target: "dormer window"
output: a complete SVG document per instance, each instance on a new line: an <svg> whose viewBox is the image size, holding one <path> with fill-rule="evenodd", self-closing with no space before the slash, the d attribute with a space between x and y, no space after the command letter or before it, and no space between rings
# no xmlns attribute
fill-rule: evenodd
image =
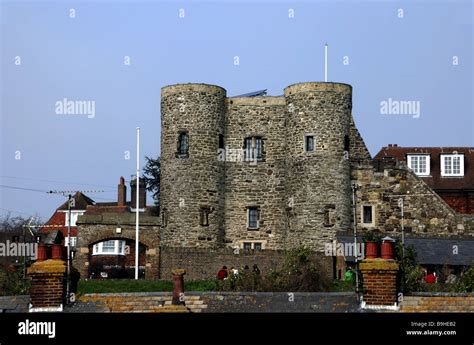
<svg viewBox="0 0 474 345"><path fill-rule="evenodd" d="M445 177L454 176L464 176L464 154L441 154L441 176L447 176Z"/></svg>
<svg viewBox="0 0 474 345"><path fill-rule="evenodd" d="M407 157L407 162L408 166L416 175L421 176L429 176L430 174L430 155L428 154L409 154Z"/></svg>

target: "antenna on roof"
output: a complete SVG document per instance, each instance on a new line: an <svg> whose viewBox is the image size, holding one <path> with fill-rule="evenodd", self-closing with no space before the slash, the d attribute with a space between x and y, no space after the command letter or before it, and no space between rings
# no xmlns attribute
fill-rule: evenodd
<svg viewBox="0 0 474 345"><path fill-rule="evenodd" d="M75 199L72 194L81 193L98 193L105 192L102 190L91 190L83 191L85 190L78 191L80 190L72 191L54 191L52 190L46 193L51 194L60 194L68 198L68 213L67 236L67 268L66 291L66 300L67 304L75 300L75 295L70 290L71 280L70 282L71 266L71 208L75 207Z"/></svg>
<svg viewBox="0 0 474 345"><path fill-rule="evenodd" d="M328 80L328 45L329 44L325 43L325 69L324 71L325 75L324 80L326 83Z"/></svg>

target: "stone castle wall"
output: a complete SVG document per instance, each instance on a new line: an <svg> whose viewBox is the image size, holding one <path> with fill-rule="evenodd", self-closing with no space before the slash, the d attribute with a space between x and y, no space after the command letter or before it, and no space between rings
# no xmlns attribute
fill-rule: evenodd
<svg viewBox="0 0 474 345"><path fill-rule="evenodd" d="M354 165L352 171L352 179L362 187L357 191L357 219L360 231L369 230L376 230L396 234L401 232L401 207L398 199L403 198L404 218L403 216L404 230L407 235L436 237L447 236L472 236L474 231L474 217L458 214L444 202L441 197L437 194L423 181L410 170L403 165L396 166L387 166L379 172L370 165ZM373 226L367 227L360 226L362 222L360 209L361 205L373 205L375 214Z"/></svg>
<svg viewBox="0 0 474 345"><path fill-rule="evenodd" d="M190 84L167 87L162 89L161 102L162 125L161 142L161 186L160 199L161 211L167 219L162 229L162 244L190 247L213 248L223 243L224 230L223 226L224 198L223 191L224 163L218 161L217 153L219 144L219 135L224 135L224 122L226 91L220 87L200 84ZM189 136L189 152L186 157L178 156L177 147L179 132L186 132ZM200 211L202 207L210 208L209 226L200 226Z"/></svg>
<svg viewBox="0 0 474 345"><path fill-rule="evenodd" d="M332 240L336 232L349 228L351 218L350 201L347 196L350 191L350 171L348 150L354 149L358 156L367 158L368 152L355 126L351 115L352 101L352 89L349 85L334 83L299 83L286 88L284 97L268 97L226 98L225 90L217 86L198 84L173 85L162 89L161 186L162 227L161 238L163 246L204 248L241 247L244 241L259 241L264 249L280 250L305 244L317 250L322 250L323 243ZM246 137L261 137L263 141L263 158L258 163L238 161L221 161L217 153L221 146L233 150L242 150ZM259 230L247 229L247 207L257 207L260 212ZM185 157L177 155L177 142L180 131L189 133L189 155ZM308 133L315 136L315 152L305 152L305 137ZM204 207L211 209L208 226L200 225L200 210Z"/></svg>
<svg viewBox="0 0 474 345"><path fill-rule="evenodd" d="M225 163L225 225L227 242L233 246L237 246L240 240L259 240L263 241L265 248L284 248L286 233L286 196L285 191L286 177L286 143L285 126L286 116L284 99L280 97L256 97L254 98L232 98L228 100L228 112L226 118L226 146L231 149L242 149L244 138L255 136L262 136L264 157L262 161L256 162L235 162L229 161ZM260 207L261 215L260 228L256 230L247 230L247 222L246 213L249 206Z"/></svg>
<svg viewBox="0 0 474 345"><path fill-rule="evenodd" d="M287 196L291 203L289 213L289 229L288 242L289 246L308 245L318 250L323 250L324 243L329 242L333 239L336 231L345 230L350 227L350 200L347 196L350 191L350 180L349 161L345 154L345 136L349 137L352 102L352 89L349 85L329 83L303 83L290 86L285 89L285 96L288 108L287 151L288 172L287 187ZM305 152L304 143L307 134L315 135L315 152ZM328 213L332 213L331 219L327 219Z"/></svg>

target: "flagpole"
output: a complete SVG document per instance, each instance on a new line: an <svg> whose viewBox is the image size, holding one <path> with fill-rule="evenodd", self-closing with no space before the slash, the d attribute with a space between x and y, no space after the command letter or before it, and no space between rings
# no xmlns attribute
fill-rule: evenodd
<svg viewBox="0 0 474 345"><path fill-rule="evenodd" d="M329 81L328 80L328 45L326 42L325 47L325 82Z"/></svg>
<svg viewBox="0 0 474 345"><path fill-rule="evenodd" d="M137 127L137 153L136 164L137 162L136 169L136 220L136 224L135 257L135 280L138 280L139 262L139 187L140 178L139 153L139 143L140 129L141 128Z"/></svg>

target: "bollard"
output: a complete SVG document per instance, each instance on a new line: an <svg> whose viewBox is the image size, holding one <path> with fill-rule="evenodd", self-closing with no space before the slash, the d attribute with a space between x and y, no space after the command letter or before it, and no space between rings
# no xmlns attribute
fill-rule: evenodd
<svg viewBox="0 0 474 345"><path fill-rule="evenodd" d="M183 305L185 304L184 297L184 276L186 272L184 269L173 269L172 272L173 289L172 304L175 305Z"/></svg>

